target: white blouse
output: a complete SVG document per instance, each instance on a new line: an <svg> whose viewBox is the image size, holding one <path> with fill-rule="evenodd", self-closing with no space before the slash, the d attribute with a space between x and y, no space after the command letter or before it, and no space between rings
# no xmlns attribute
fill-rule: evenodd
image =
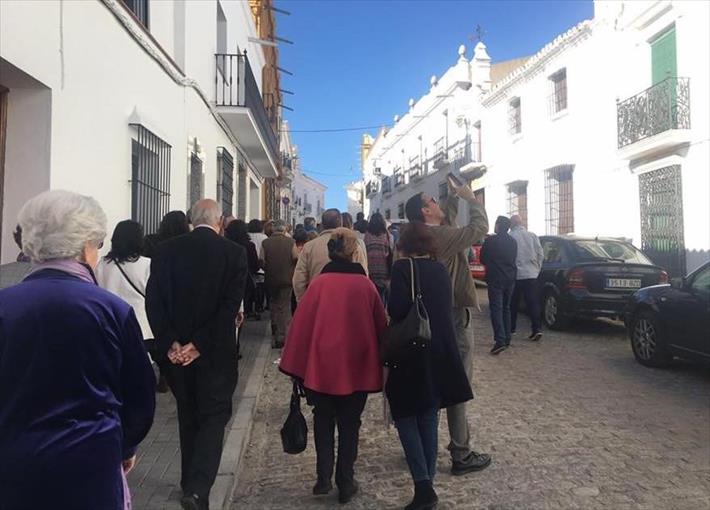
<svg viewBox="0 0 710 510"><path fill-rule="evenodd" d="M132 287L120 271L115 262L104 257L99 263L96 272L97 281L101 287L115 294L132 306L143 334L144 339L153 339L154 337L148 321L145 309L145 298ZM150 274L150 259L142 256L133 262L121 262L121 267L133 284L144 294Z"/></svg>

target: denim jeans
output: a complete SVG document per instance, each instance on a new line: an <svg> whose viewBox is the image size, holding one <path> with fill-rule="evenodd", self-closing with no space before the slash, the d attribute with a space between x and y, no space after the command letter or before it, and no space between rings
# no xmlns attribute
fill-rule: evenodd
<svg viewBox="0 0 710 510"><path fill-rule="evenodd" d="M515 282L506 283L488 282L488 293L491 319L494 335L494 340L496 345L509 345L511 338L511 315L510 308Z"/></svg>
<svg viewBox="0 0 710 510"><path fill-rule="evenodd" d="M522 279L516 281L511 304L511 328L514 332L517 328L517 310L521 294L524 298L527 312L531 321L532 335L541 331L540 302L540 298L538 290L537 279Z"/></svg>
<svg viewBox="0 0 710 510"><path fill-rule="evenodd" d="M429 480L433 481L436 471L439 408L434 408L417 415L396 419L395 423L411 474L414 482Z"/></svg>

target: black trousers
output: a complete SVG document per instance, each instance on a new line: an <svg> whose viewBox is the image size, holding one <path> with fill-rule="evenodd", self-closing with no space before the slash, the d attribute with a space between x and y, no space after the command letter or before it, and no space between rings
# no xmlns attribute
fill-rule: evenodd
<svg viewBox="0 0 710 510"><path fill-rule="evenodd" d="M521 295L524 297L527 311L531 321L533 335L541 331L540 300L538 289L537 279L524 279L516 281L511 304L511 329L515 332L517 324L518 306Z"/></svg>
<svg viewBox="0 0 710 510"><path fill-rule="evenodd" d="M217 475L222 453L225 428L232 414L232 397L238 380L237 360L230 356L218 358L218 364L202 356L186 367L171 364L167 367L166 376L177 402L181 455L181 487L186 494L195 494L206 500Z"/></svg>
<svg viewBox="0 0 710 510"><path fill-rule="evenodd" d="M337 486L341 488L352 485L354 478L354 464L357 457L361 416L367 400L367 393L359 392L346 396L336 396L316 392L306 389L307 402L314 406L314 435L317 458L317 475L319 481L332 480L335 461L335 429L336 423L338 430L338 446L337 465L335 469L335 481Z"/></svg>

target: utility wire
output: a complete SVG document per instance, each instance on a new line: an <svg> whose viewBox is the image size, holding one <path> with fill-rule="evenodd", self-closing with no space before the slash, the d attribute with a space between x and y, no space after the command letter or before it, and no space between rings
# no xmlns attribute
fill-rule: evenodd
<svg viewBox="0 0 710 510"><path fill-rule="evenodd" d="M381 125L367 126L358 127L340 128L325 129L303 130L280 130L286 132L287 131L291 133L319 133L340 132L355 131L371 129L377 129L383 127L390 127L385 124L379 124Z"/></svg>

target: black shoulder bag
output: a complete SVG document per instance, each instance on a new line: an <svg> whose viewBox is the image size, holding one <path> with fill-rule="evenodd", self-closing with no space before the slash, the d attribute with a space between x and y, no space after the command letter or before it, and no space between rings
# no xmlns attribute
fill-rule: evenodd
<svg viewBox="0 0 710 510"><path fill-rule="evenodd" d="M304 396L304 391L298 382L294 378L290 406L289 414L280 432L284 453L297 454L301 453L306 449L308 430L306 421L301 411L300 404L301 397Z"/></svg>
<svg viewBox="0 0 710 510"><path fill-rule="evenodd" d="M431 340L431 332L428 314L423 303L421 290L415 261L410 256L411 288L412 305L408 313L402 321L391 321L387 329L385 343L385 362L394 362L408 350L415 348L428 348Z"/></svg>

